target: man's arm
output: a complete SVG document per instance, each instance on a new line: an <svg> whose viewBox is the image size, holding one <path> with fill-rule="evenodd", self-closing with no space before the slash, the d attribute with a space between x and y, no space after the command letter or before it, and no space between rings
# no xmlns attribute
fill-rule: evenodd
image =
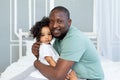
<svg viewBox="0 0 120 80"><path fill-rule="evenodd" d="M65 79L68 72L73 65L75 63L73 61L69 61L61 59L60 58L57 62L55 67L54 67L47 65L42 64L39 60L37 60L34 62L34 66L45 76L50 80L64 80ZM38 59L39 53L40 42L35 42L32 47L32 52Z"/></svg>
<svg viewBox="0 0 120 80"><path fill-rule="evenodd" d="M47 65L42 64L41 62L37 60L34 62L34 66L45 76L50 80L64 80L66 77L68 72L73 65L75 63L73 61L63 60L64 59L59 59L57 62L56 66L54 67Z"/></svg>

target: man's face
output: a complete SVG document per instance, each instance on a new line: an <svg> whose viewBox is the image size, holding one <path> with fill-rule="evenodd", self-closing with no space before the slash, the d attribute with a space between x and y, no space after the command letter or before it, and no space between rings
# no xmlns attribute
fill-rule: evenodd
<svg viewBox="0 0 120 80"><path fill-rule="evenodd" d="M68 18L66 14L67 13L65 13L61 11L55 10L53 11L52 11L49 17L50 21L50 22L49 26L52 34L55 38L59 38L60 39L64 38L64 37L68 30L71 24L71 20L69 19Z"/></svg>

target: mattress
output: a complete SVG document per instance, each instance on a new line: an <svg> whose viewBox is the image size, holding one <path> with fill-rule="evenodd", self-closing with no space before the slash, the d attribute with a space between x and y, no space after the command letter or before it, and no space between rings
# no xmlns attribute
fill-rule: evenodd
<svg viewBox="0 0 120 80"><path fill-rule="evenodd" d="M0 80L24 80L26 77L27 76L33 71L36 69L34 68L33 67L33 63L35 59L36 58L32 55L28 56L25 56L20 59L16 62L12 64L9 66L8 67L1 75L1 76ZM120 80L120 62L114 62L108 59L106 59L102 57L101 56L101 61L105 76L105 79L103 80Z"/></svg>

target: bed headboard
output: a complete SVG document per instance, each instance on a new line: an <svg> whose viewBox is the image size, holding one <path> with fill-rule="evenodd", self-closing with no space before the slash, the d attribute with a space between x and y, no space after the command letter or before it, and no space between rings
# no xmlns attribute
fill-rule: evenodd
<svg viewBox="0 0 120 80"><path fill-rule="evenodd" d="M25 42L25 40L23 40L23 37L27 38L31 36L30 32L23 32L22 29L19 29L19 58L23 57L22 56L22 53L23 49L22 51L23 41Z"/></svg>
<svg viewBox="0 0 120 80"><path fill-rule="evenodd" d="M23 57L22 56L22 53L23 49L22 51L23 41L25 42L27 44L30 44L25 46L28 46L30 50L31 48L30 49L31 46L29 46L30 45L32 45L33 42L35 42L35 39L32 43L32 40L31 42L27 42L27 43L24 41L26 40L23 40L23 36L24 37L28 38L29 37L31 36L30 32L23 32L22 29L19 29L19 58ZM88 36L88 38L92 40L93 42L93 43L98 50L98 44L97 35L95 33L91 32L84 32L84 34ZM29 50L28 52L30 52ZM26 49L27 49L27 48L26 47Z"/></svg>
<svg viewBox="0 0 120 80"><path fill-rule="evenodd" d="M88 36L88 38L92 41L98 51L99 48L98 45L98 38L96 33L92 32L87 32L83 33L87 36Z"/></svg>

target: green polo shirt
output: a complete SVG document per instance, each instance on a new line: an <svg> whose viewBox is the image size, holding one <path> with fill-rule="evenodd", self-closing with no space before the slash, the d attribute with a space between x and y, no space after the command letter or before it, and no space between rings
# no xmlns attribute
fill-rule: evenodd
<svg viewBox="0 0 120 80"><path fill-rule="evenodd" d="M60 58L67 60L74 61L75 63L72 68L76 73L79 78L92 79L96 79L103 80L104 75L103 72L100 62L98 54L95 47L91 41L79 30L76 28L72 26L69 29L68 33L66 35L63 40L60 40L56 39L53 46L54 46L54 47L59 54L60 56Z"/></svg>

